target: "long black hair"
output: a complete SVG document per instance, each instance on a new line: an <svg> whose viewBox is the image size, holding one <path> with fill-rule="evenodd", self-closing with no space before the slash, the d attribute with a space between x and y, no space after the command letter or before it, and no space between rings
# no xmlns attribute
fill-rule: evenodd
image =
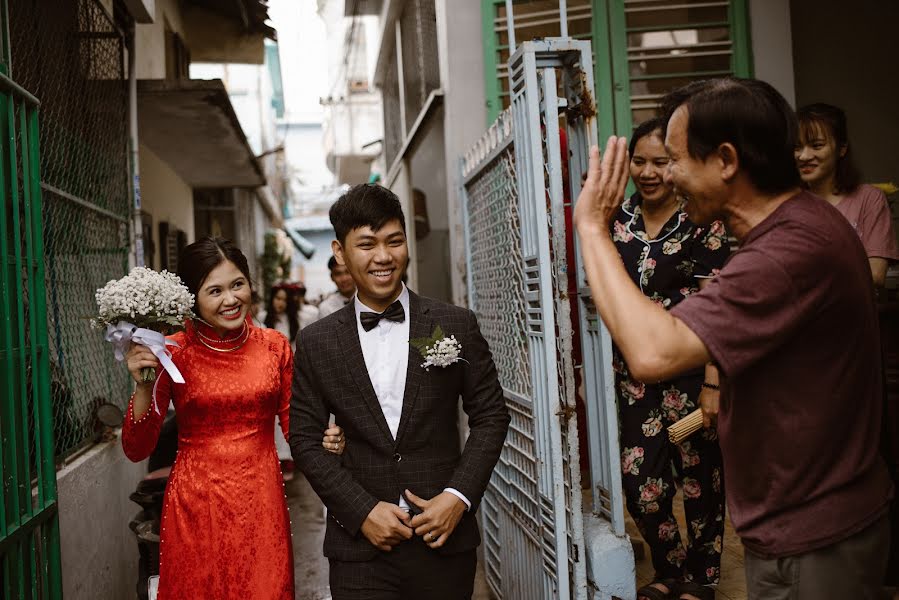
<svg viewBox="0 0 899 600"><path fill-rule="evenodd" d="M196 299L203 284L210 272L225 261L230 261L236 266L246 278L252 289L252 282L247 259L240 249L231 241L223 238L211 237L205 237L184 247L179 254L177 274L195 298L195 303L193 308L196 313Z"/></svg>
<svg viewBox="0 0 899 600"><path fill-rule="evenodd" d="M822 103L814 103L802 107L797 110L797 115L799 123L800 139L809 140L814 139L821 134L830 137L835 143L837 154L834 177L834 192L845 194L853 192L861 182L861 175L853 159L848 138L847 118L843 110L833 105ZM844 147L846 152L839 154Z"/></svg>
<svg viewBox="0 0 899 600"><path fill-rule="evenodd" d="M299 307L296 296L283 286L277 284L272 287L268 296L268 300L266 308L266 316L263 324L268 328L274 328L277 320L277 315L273 305L275 295L278 291L283 290L286 296L286 312L288 320L290 334L289 338L291 341L295 339L299 330L299 321L298 317Z"/></svg>

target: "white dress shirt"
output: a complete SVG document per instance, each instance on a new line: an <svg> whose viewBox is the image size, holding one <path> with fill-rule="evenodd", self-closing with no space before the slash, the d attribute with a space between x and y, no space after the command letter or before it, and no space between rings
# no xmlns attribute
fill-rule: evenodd
<svg viewBox="0 0 899 600"><path fill-rule="evenodd" d="M365 331L361 323L360 314L364 312L379 312L368 307L356 296L354 301L357 327L361 348L369 377L392 436L396 439L402 412L408 364L410 332L409 292L404 284L398 299L403 307L405 318L402 322L396 322L385 319L381 319L376 326L369 331ZM463 494L451 488L445 490L459 497L469 509L472 505ZM399 500L399 506L405 509L410 508L402 495Z"/></svg>
<svg viewBox="0 0 899 600"><path fill-rule="evenodd" d="M319 313L319 318L323 318L341 309L349 303L353 298L352 296L348 298L342 295L338 290L323 299L318 305Z"/></svg>
<svg viewBox="0 0 899 600"><path fill-rule="evenodd" d="M364 359L368 374L393 438L396 438L401 416L408 363L410 327L409 310L409 294L404 285L399 298L406 317L401 323L382 318L372 330L366 331L362 326L360 316L362 312L380 312L366 306L356 296L355 305L357 330Z"/></svg>

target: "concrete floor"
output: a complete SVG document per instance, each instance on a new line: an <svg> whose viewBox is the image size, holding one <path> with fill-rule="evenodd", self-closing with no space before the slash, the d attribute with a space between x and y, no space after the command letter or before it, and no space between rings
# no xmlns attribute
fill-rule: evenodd
<svg viewBox="0 0 899 600"><path fill-rule="evenodd" d="M325 521L323 505L304 477L298 473L293 479L285 484L290 514L293 540L296 600L331 600L328 582L328 563L322 554L322 544L324 536ZM493 600L488 589L480 563L475 582L475 589L473 600Z"/></svg>

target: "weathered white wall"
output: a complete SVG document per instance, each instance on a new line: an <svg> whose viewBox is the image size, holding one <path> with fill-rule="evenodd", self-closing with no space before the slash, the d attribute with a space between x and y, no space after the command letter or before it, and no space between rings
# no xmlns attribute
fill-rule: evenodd
<svg viewBox="0 0 899 600"><path fill-rule="evenodd" d="M155 243L154 264L158 269L160 260L158 230L159 223L165 221L172 223L186 232L189 244L194 241L195 236L192 188L185 183L168 164L163 161L142 143L139 148L139 161L141 184L142 209L153 217L153 238Z"/></svg>
<svg viewBox="0 0 899 600"><path fill-rule="evenodd" d="M464 152L484 133L488 124L485 98L484 51L481 30L481 2L451 2L447 0L436 0L436 10L439 54L442 86L446 95L444 101L444 151L448 229L450 240L450 273L452 300L457 304L466 305L464 232L462 226L459 161Z"/></svg>
<svg viewBox="0 0 899 600"><path fill-rule="evenodd" d="M177 0L157 0L155 4L155 18L153 23L136 25L136 72L138 79L165 79L166 73L165 46L165 34L166 24L174 32L184 37L184 27L181 13Z"/></svg>
<svg viewBox="0 0 899 600"><path fill-rule="evenodd" d="M447 187L446 161L444 154L445 135L442 109L435 110L422 126L418 141L410 154L409 162L413 188L417 188L425 194L430 231L424 238L417 240L415 259L418 266L418 286L417 291L426 296L449 302L452 301L450 277L449 219L447 205L448 192Z"/></svg>
<svg viewBox="0 0 899 600"><path fill-rule="evenodd" d="M383 184L394 192L400 200L406 223L408 243L410 257L417 257L417 245L415 234L413 205L411 172L408 161L404 159L396 170L396 172L392 178L385 180ZM409 263L407 271L409 288L419 291L419 272L417 260L412 259Z"/></svg>
<svg viewBox="0 0 899 600"><path fill-rule="evenodd" d="M128 525L130 520L141 509L128 498L146 472L146 462L133 463L124 456L120 442L98 444L58 471L57 476L62 565L63 595L67 600L116 600L136 597L138 550L136 539Z"/></svg>
<svg viewBox="0 0 899 600"><path fill-rule="evenodd" d="M896 159L895 141L899 135L899 111L897 105L899 90L897 59L899 55L899 38L895 29L899 21L899 3L876 0L858 0L848 3L838 0L792 0L790 4L797 106L815 102L824 102L839 106L846 112L852 150L865 182L899 181L899 163Z"/></svg>
<svg viewBox="0 0 899 600"><path fill-rule="evenodd" d="M751 44L754 64L754 76L769 83L777 89L791 104L795 106L795 91L790 6L789 2L765 0L750 0L749 4Z"/></svg>

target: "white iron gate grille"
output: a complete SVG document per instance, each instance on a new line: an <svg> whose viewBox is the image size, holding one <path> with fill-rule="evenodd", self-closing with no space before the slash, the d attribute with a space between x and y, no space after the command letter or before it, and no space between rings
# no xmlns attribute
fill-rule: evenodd
<svg viewBox="0 0 899 600"><path fill-rule="evenodd" d="M586 170L587 148L596 140L590 44L564 38L522 44L510 61L511 104L462 160L469 299L495 356L512 421L507 442L482 504L487 582L501 599L588 598L583 551L583 524L575 410L574 332L586 329L573 321L569 297L578 293L576 285L569 285L568 252L572 237L566 233L566 212L580 187L580 174ZM591 421L608 425L590 443L592 485L601 515L610 520L621 510L620 491L615 491L618 458L614 400L597 382L607 370L600 335L587 330L583 352L595 365L585 379ZM566 130L571 152L563 158L560 125ZM580 321L585 322L582 304Z"/></svg>

